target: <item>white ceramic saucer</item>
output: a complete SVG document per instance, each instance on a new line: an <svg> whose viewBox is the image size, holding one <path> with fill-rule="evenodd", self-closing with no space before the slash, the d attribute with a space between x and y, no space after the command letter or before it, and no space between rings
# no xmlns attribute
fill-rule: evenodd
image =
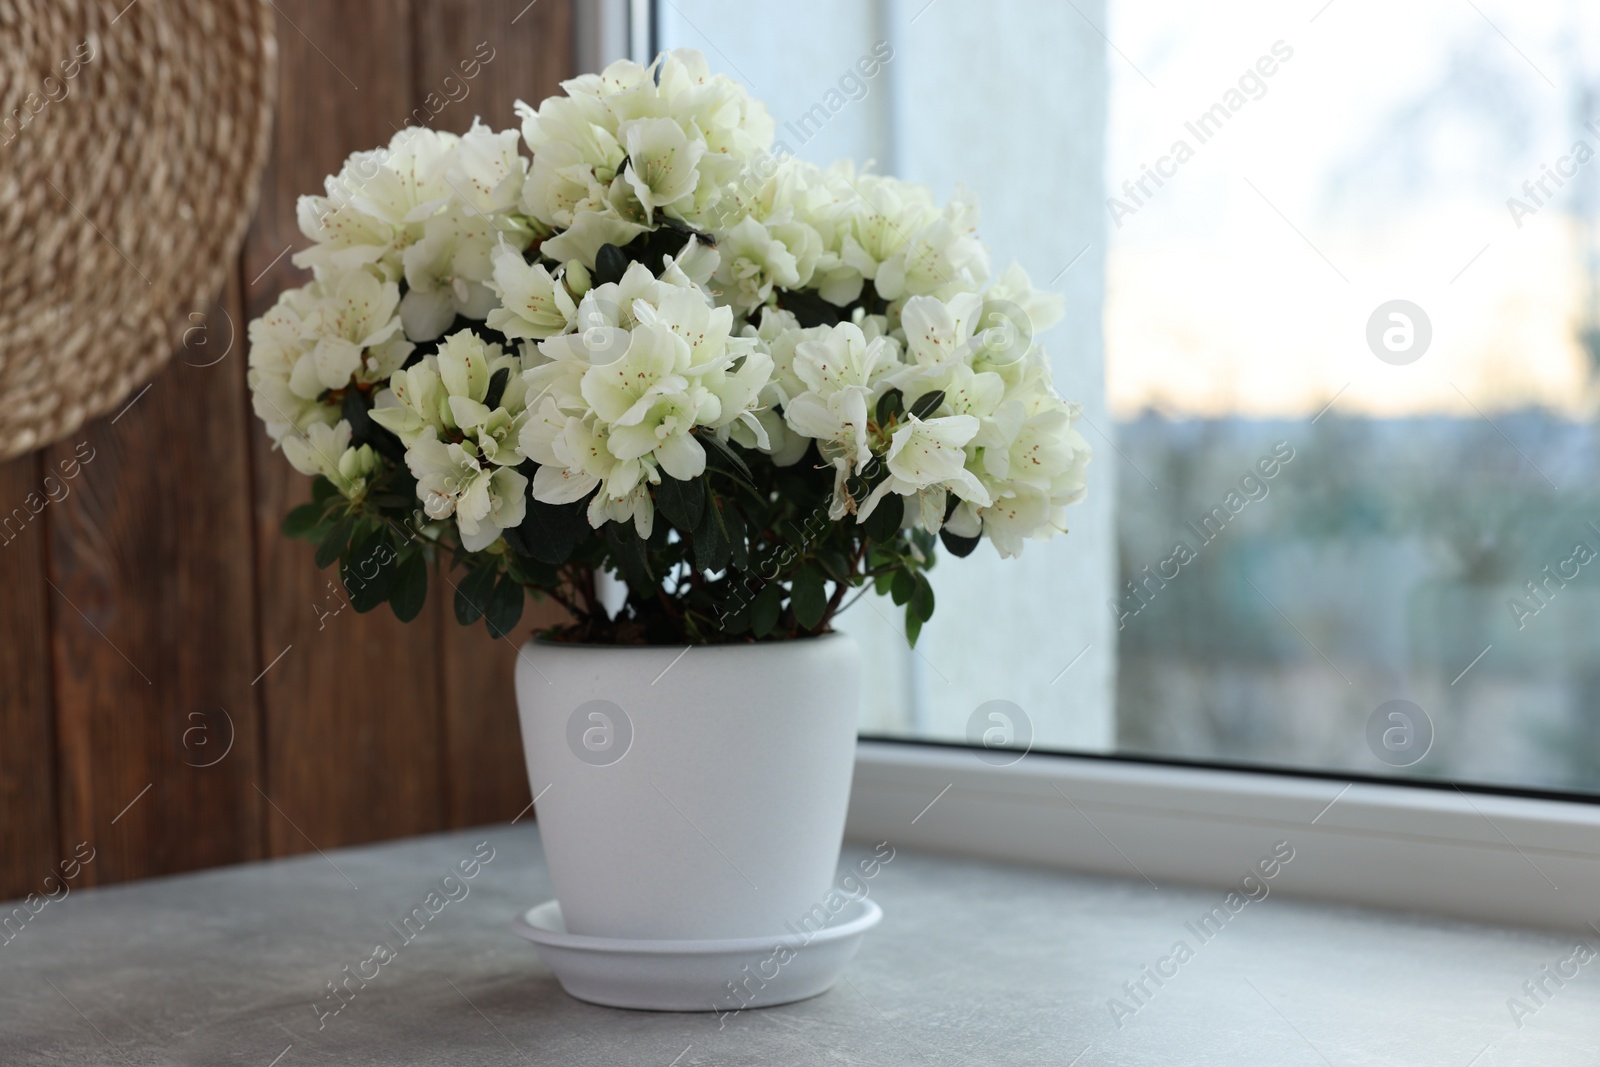
<svg viewBox="0 0 1600 1067"><path fill-rule="evenodd" d="M512 922L514 932L532 942L567 993L583 1001L614 1007L666 1011L729 1011L781 1004L816 996L831 988L853 957L864 934L879 922L883 913L876 903L866 898L849 903L819 932L790 931L767 937L709 940L656 940L605 938L566 933L558 902L553 900L530 909Z"/></svg>

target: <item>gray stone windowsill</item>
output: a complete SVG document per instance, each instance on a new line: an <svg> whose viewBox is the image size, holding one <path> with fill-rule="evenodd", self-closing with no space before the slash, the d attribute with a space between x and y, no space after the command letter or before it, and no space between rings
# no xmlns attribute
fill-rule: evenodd
<svg viewBox="0 0 1600 1067"><path fill-rule="evenodd" d="M1522 986L1572 954L1575 938L1312 904L1273 895L1247 906L1204 944L1187 927L1223 899L1219 891L1113 880L900 851L869 885L886 914L836 989L811 1001L727 1017L616 1011L572 1001L509 924L513 914L552 895L534 826L523 823L73 893L45 907L0 949L0 1064L386 1065L507 1064L680 1067L703 1065L1047 1065L1434 1064L1482 1067L1600 1063L1600 959L1535 1003ZM449 904L320 1032L314 1008L329 981L370 956L376 942L482 839L497 850L464 899ZM1181 941L1194 952L1117 1027L1107 1001L1137 1006L1122 988ZM1515 1023L1507 1002L1514 996L1538 1010Z"/></svg>

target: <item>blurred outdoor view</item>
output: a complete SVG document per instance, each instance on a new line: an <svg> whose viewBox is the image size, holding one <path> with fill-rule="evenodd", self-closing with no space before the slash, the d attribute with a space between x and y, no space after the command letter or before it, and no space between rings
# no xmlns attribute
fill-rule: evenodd
<svg viewBox="0 0 1600 1067"><path fill-rule="evenodd" d="M1231 5L1232 15L1171 0L1112 0L1107 195L1119 199L1107 261L1106 368L1119 450L1117 748L1177 756L1422 775L1561 789L1600 789L1600 582L1600 434L1595 425L1600 276L1600 7L1582 0L1400 4L1339 0L1288 19L1260 4ZM1369 347L1368 318L1389 300L1409 300L1425 314L1432 341L1407 353ZM1432 748L1384 747L1366 723L1389 700L1408 700L1432 722ZM1277 449L1293 456L1266 479L1256 464ZM1137 183L1164 156L1169 177ZM1218 102L1228 113L1200 120Z"/></svg>
<svg viewBox="0 0 1600 1067"><path fill-rule="evenodd" d="M864 734L976 743L989 726L988 701L1008 701L1035 750L1110 752L1561 789L1600 790L1600 309L1600 7L1591 0L1227 0L1077 0L1064 6L1027 0L816 0L823 34L774 34L759 20L732 18L736 0L676 0L659 8L666 46L692 45L765 98L790 149L821 164L847 156L950 195L960 183L978 195L996 273L1014 260L1066 300L1067 318L1044 337L1062 394L1084 403L1084 433L1095 450L1088 501L1073 510L1071 534L1004 562L987 549L932 572L940 608L912 652L891 606L867 599L844 619L872 662L861 715ZM882 39L893 51L873 80L847 85L840 75Z"/></svg>

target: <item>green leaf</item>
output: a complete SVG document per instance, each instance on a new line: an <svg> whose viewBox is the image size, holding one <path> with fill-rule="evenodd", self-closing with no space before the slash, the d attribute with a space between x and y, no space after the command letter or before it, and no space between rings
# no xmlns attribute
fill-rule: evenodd
<svg viewBox="0 0 1600 1067"><path fill-rule="evenodd" d="M886 425L890 420L904 413L903 394L899 389L889 389L879 400L876 406L876 421L881 426Z"/></svg>
<svg viewBox="0 0 1600 1067"><path fill-rule="evenodd" d="M351 428L351 442L352 446L370 445L380 454L403 465L406 451L405 447L396 435L372 420L369 413L373 405L373 399L362 390L352 387L345 391L340 412Z"/></svg>
<svg viewBox="0 0 1600 1067"><path fill-rule="evenodd" d="M395 616L402 622L409 622L417 617L425 603L428 587L428 560L422 551L413 551L402 559L398 567L390 594L390 606Z"/></svg>
<svg viewBox="0 0 1600 1067"><path fill-rule="evenodd" d="M339 559L344 553L356 523L353 517L347 517L336 522L332 529L327 533L319 544L315 554L314 561L318 569L323 569Z"/></svg>
<svg viewBox="0 0 1600 1067"><path fill-rule="evenodd" d="M724 607L717 621L719 626L729 634L741 634L751 629L752 621L752 606L747 603L732 602Z"/></svg>
<svg viewBox="0 0 1600 1067"><path fill-rule="evenodd" d="M947 551L959 558L968 556L975 550L981 541L981 537L964 537L951 533L948 528L940 530L940 539Z"/></svg>
<svg viewBox="0 0 1600 1067"><path fill-rule="evenodd" d="M916 575L914 592L907 606L909 611L917 616L921 622L928 622L933 615L935 604L934 592L929 582L925 576L920 573Z"/></svg>
<svg viewBox="0 0 1600 1067"><path fill-rule="evenodd" d="M945 402L945 393L941 390L935 390L919 397L913 404L910 410L910 414L917 419L927 419Z"/></svg>
<svg viewBox="0 0 1600 1067"><path fill-rule="evenodd" d="M330 500L340 497L341 493L338 489L326 476L319 474L313 480L311 489L313 501L320 505L325 504Z"/></svg>
<svg viewBox="0 0 1600 1067"><path fill-rule="evenodd" d="M873 580L875 593L881 596L888 593L894 578L894 573L883 573L875 576Z"/></svg>
<svg viewBox="0 0 1600 1067"><path fill-rule="evenodd" d="M351 606L359 613L370 611L388 600L398 569L398 553L385 529L375 529L359 541L344 557L341 567L341 578L350 597Z"/></svg>
<svg viewBox="0 0 1600 1067"><path fill-rule="evenodd" d="M715 572L726 568L731 557L731 546L721 510L713 504L706 507L699 526L693 531L693 544L696 567L702 571Z"/></svg>
<svg viewBox="0 0 1600 1067"><path fill-rule="evenodd" d="M749 555L748 534L744 518L737 508L729 506L721 511L728 538L730 549L730 563L735 570L743 572L749 570ZM714 509L719 506L714 498L707 506Z"/></svg>
<svg viewBox="0 0 1600 1067"><path fill-rule="evenodd" d="M891 541L898 536L904 519L904 497L891 492L885 494L862 525L864 533L872 540L882 543Z"/></svg>
<svg viewBox="0 0 1600 1067"><path fill-rule="evenodd" d="M851 559L845 553L835 548L823 547L816 552L815 559L827 579L839 582L848 582L852 572Z"/></svg>
<svg viewBox="0 0 1600 1067"><path fill-rule="evenodd" d="M820 623L826 610L827 599L824 581L820 572L809 564L802 568L791 584L790 601L797 622L802 629L812 630Z"/></svg>
<svg viewBox="0 0 1600 1067"><path fill-rule="evenodd" d="M564 564L576 548L592 532L586 517L587 504L582 501L563 505L547 504L532 497L532 480L530 476L528 493L525 503L525 519L519 527L502 531L506 542L514 553L553 565Z"/></svg>
<svg viewBox="0 0 1600 1067"><path fill-rule="evenodd" d="M455 612L458 622L464 626L472 625L485 613L497 574L497 568L491 564L480 568L470 573L457 585L454 602Z"/></svg>
<svg viewBox="0 0 1600 1067"><path fill-rule="evenodd" d="M305 538L311 535L322 523L325 510L323 503L312 502L298 506L289 512L283 521L281 528L283 535L290 538Z"/></svg>
<svg viewBox="0 0 1600 1067"><path fill-rule="evenodd" d="M916 577L909 568L902 567L894 572L890 587L890 592L893 602L897 605L905 605L910 601L916 589Z"/></svg>
<svg viewBox="0 0 1600 1067"><path fill-rule="evenodd" d="M923 621L917 617L912 608L908 605L906 613L906 636L909 644L914 647L919 636Z"/></svg>
<svg viewBox="0 0 1600 1067"><path fill-rule="evenodd" d="M520 620L524 608L525 592L523 586L508 575L501 577L495 586L485 610L486 627L491 638L498 639L511 632Z"/></svg>
<svg viewBox="0 0 1600 1067"><path fill-rule="evenodd" d="M745 462L728 442L723 441L710 432L696 437L711 455L721 460L732 469L725 472L742 478L746 483L753 483L753 475Z"/></svg>
<svg viewBox="0 0 1600 1067"><path fill-rule="evenodd" d="M511 367L503 367L492 375L483 403L491 412L499 407L511 372Z"/></svg>
<svg viewBox="0 0 1600 1067"><path fill-rule="evenodd" d="M660 512L680 531L693 533L701 523L706 504L706 490L703 480L682 481L663 475L661 484L655 489L655 503Z"/></svg>
<svg viewBox="0 0 1600 1067"><path fill-rule="evenodd" d="M839 307L831 304L815 292L796 290L779 290L778 295L779 306L795 315L801 327L830 326L838 324L844 318Z"/></svg>
<svg viewBox="0 0 1600 1067"><path fill-rule="evenodd" d="M767 582L758 592L751 607L751 625L756 638L763 638L772 633L778 622L782 605L782 588L777 583Z"/></svg>
<svg viewBox="0 0 1600 1067"><path fill-rule="evenodd" d="M560 585L561 577L557 567L531 558L512 556L506 560L507 573L512 574L520 584L531 589L537 599L541 591L552 589Z"/></svg>
<svg viewBox="0 0 1600 1067"><path fill-rule="evenodd" d="M635 589L648 594L655 584L646 558L644 541L639 537L632 521L621 523L613 521L605 524L604 531L613 563L620 569L623 579Z"/></svg>
<svg viewBox="0 0 1600 1067"><path fill-rule="evenodd" d="M596 253L594 269L591 273L592 283L596 286L620 281L630 264L630 260L620 247L613 244L602 244Z"/></svg>

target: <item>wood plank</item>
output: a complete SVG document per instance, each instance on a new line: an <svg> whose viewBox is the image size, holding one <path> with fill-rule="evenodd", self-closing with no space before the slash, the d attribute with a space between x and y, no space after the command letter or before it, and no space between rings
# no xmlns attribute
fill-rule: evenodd
<svg viewBox="0 0 1600 1067"><path fill-rule="evenodd" d="M443 826L437 619L431 612L404 626L384 607L364 616L347 609L319 623L315 607L324 602L333 573L315 570L311 545L282 538L278 526L290 507L309 499L309 483L275 451L253 418L251 438L256 476L257 573L261 597L260 664L266 723L266 777L261 786L273 805L265 813L269 851L278 855L437 830ZM386 143L413 103L411 5L395 0L278 0L280 90L273 144L258 211L246 243L243 261L248 316L255 317L271 306L280 290L307 280L283 252L306 245L296 223L296 198L322 190L325 176L337 171L349 153Z"/></svg>
<svg viewBox="0 0 1600 1067"><path fill-rule="evenodd" d="M458 133L470 128L474 115L496 130L520 127L512 107L518 98L533 104L558 91L560 81L574 74L570 4L561 0L543 0L529 7L527 0L437 0L415 6L416 62L412 122ZM536 627L551 625L561 614L547 605L529 604L520 633L492 643L481 625L463 629L455 622L450 597L438 596L435 603L443 649L444 690L443 723L445 774L450 825L465 826L512 819L530 803L514 694L515 642Z"/></svg>
<svg viewBox="0 0 1600 1067"><path fill-rule="evenodd" d="M42 452L45 470L76 471L69 494L42 515L49 538L49 602L60 769L62 847L88 840L98 853L83 875L88 885L253 859L262 855L259 806L252 784L259 776L258 714L251 685L255 659L249 462L245 437L244 350L237 280L216 307L200 311L173 360L127 407Z"/></svg>
<svg viewBox="0 0 1600 1067"><path fill-rule="evenodd" d="M0 463L0 589L6 590L0 602L0 734L0 858L0 900L44 891L43 878L55 872L59 857L54 732L48 634L48 587L45 583L45 529L40 517L49 508L49 491L65 484L58 475L46 486L37 453Z"/></svg>

